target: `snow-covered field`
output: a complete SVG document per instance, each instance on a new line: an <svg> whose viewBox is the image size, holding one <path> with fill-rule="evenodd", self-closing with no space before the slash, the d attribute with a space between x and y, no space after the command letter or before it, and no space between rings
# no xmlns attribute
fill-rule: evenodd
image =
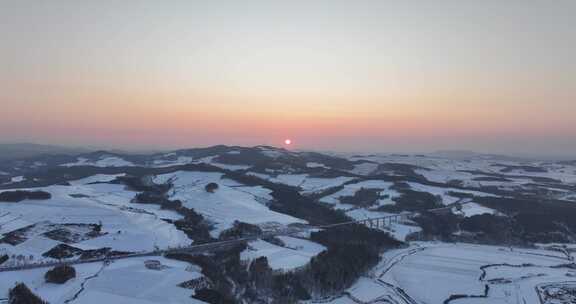
<svg viewBox="0 0 576 304"><path fill-rule="evenodd" d="M430 193L431 194L440 197L443 204L445 205L449 205L459 201L460 198L450 195L450 192L454 192L474 195L479 197L494 196L490 194L477 191L464 190L446 187L437 187L425 185L418 183L409 182L410 188L417 191Z"/></svg>
<svg viewBox="0 0 576 304"><path fill-rule="evenodd" d="M16 282L23 282L36 294L51 303L58 304L74 299L71 303L86 304L106 303L133 304L142 303L146 304L183 303L204 303L190 297L194 291L179 287L178 284L203 276L195 268L189 267L188 263L157 257L153 257L164 266L159 270L153 270L145 267L143 262L150 259L142 257L116 261L107 266L102 263L95 263L75 265L76 277L61 285L45 282L44 275L47 269L39 269L11 272L0 272L0 298L7 298L7 291L14 286Z"/></svg>
<svg viewBox="0 0 576 304"><path fill-rule="evenodd" d="M403 186L438 197L444 205L453 204L452 213L465 217L486 214L505 215L483 206L480 197L504 196L512 198L517 193L576 202L576 166L570 164L490 158L478 155L471 158L451 159L438 155L384 155L346 156L355 163L332 162L339 168L349 168L348 173L330 169L331 162L320 158L304 159L299 153L267 147L256 147L261 154L270 158L271 168L264 168L240 147L221 153L240 156L234 165L218 163L219 154L183 152L156 154L149 159L111 154L79 156L76 161L53 165L63 167L84 166L107 167L148 166L147 170L166 173L177 169L170 166L204 163L227 170L247 170L249 174L272 182L296 187L303 196L316 199L316 194L327 193L318 202L342 211L352 219L361 220L392 215L378 210L393 210L379 207L402 203ZM443 303L452 296L475 296L453 300L449 303L539 304L538 292L552 294L571 289L573 285L559 283L576 281L576 270L558 266L576 258L576 247L541 245L539 250L513 249L503 247L427 242L411 242L408 247L386 252L380 264L359 280L340 297L329 303L387 303L430 304ZM51 192L50 200L27 200L17 203L0 202L0 239L19 229L22 240L13 246L7 242L0 244L0 256L7 254L10 258L8 264L52 259L41 255L63 243L84 250L110 247L117 251L138 252L192 244L191 240L169 221L181 219L181 215L154 204L136 204L131 202L136 193L119 184L108 183L121 175L98 174L80 180L34 189ZM103 301L114 303L200 303L190 297L192 290L178 287L180 283L201 277L200 268L154 256L167 268L151 270L144 267L145 258L130 257L105 267L100 263L77 265L78 277L61 286L44 283L44 269L0 273L0 299L5 297L8 289L17 281L25 282L33 291L52 303L62 303L75 297L74 303L99 303ZM303 219L269 210L272 191L262 186L247 186L216 172L177 171L153 177L155 183L173 182L174 186L169 192L169 199L182 201L183 205L203 215L212 227L211 235L216 238L237 221L258 225L266 231L296 223L306 223ZM250 241L248 248L241 253L241 260L247 262L265 256L271 268L277 271L292 271L304 266L326 248L305 238L280 236L279 241ZM423 230L408 218L379 228L403 242L409 234ZM352 197L361 189L377 189L382 197L370 206L341 203L341 197ZM41 177L15 168L3 178L3 187L22 182L27 186L45 181ZM68 230L74 240L62 240L48 233L59 229ZM102 233L88 236L93 226L102 224ZM215 192L206 192L205 185L216 182L219 187ZM363 177L374 173L389 175Z"/></svg>
<svg viewBox="0 0 576 304"><path fill-rule="evenodd" d="M487 214L495 214L499 213L495 210L490 208L484 207L478 204L471 202L463 204L462 203L462 208L459 210L452 210L452 212L456 214L460 214L466 217L471 217L476 215Z"/></svg>
<svg viewBox="0 0 576 304"><path fill-rule="evenodd" d="M345 196L352 196L359 190L363 188L368 189L377 189L381 190L380 193L381 196L386 196L386 198L379 200L376 205L378 206L390 204L394 204L394 198L400 195L399 193L394 190L390 188L394 183L377 180L370 180L356 183L350 184L345 185L343 189L339 191L328 196L323 197L320 201L329 204L333 204L335 208L340 209L347 210L352 208L355 206L340 203L339 198Z"/></svg>
<svg viewBox="0 0 576 304"><path fill-rule="evenodd" d="M377 168L377 164L402 164L414 166L414 173L423 176L429 181L442 183L457 182L464 186L473 188L494 187L512 191L533 187L534 180L540 178L556 180L564 184L576 185L576 167L572 165L532 160L496 158L478 154L455 158L440 154L414 155L379 154L362 156L361 155L347 156L348 159L356 161L370 161L357 165L351 172L364 175L372 173ZM559 198L574 197L574 191ZM551 185L545 185L551 189L555 188Z"/></svg>
<svg viewBox="0 0 576 304"><path fill-rule="evenodd" d="M370 273L358 281L340 297L329 302L333 304L366 303L405 303L432 304L443 303L453 295L481 296L453 300L449 303L468 304L491 303L498 304L541 304L536 286L547 286L555 282L562 283L575 280L576 270L564 267L555 267L567 262L561 254L545 250L511 249L502 247L462 244L428 243L414 243L411 247L386 252L380 264ZM566 304L573 302L548 302Z"/></svg>
<svg viewBox="0 0 576 304"><path fill-rule="evenodd" d="M248 248L241 255L241 259L246 260L252 260L259 257L266 257L271 268L275 270L292 270L306 265L310 260L310 259L326 249L325 247L316 243L303 239L291 237L286 237L280 236L279 239L283 242L285 246L280 246L261 240L250 242Z"/></svg>
<svg viewBox="0 0 576 304"><path fill-rule="evenodd" d="M15 176L17 177L12 177L11 180L12 183L16 183L24 181L26 178L22 176Z"/></svg>
<svg viewBox="0 0 576 304"><path fill-rule="evenodd" d="M81 158L83 157L78 158L76 162L63 164L62 166L70 167L79 166L83 166L106 167L123 167L134 166L134 164L119 157L113 156L105 156L107 157L102 157L97 160L92 160L85 158Z"/></svg>
<svg viewBox="0 0 576 304"><path fill-rule="evenodd" d="M180 156L174 159L157 159L152 162L152 167L168 167L172 166L185 165L193 162L193 158L192 157L184 156ZM168 157L171 155L165 155Z"/></svg>
<svg viewBox="0 0 576 304"><path fill-rule="evenodd" d="M32 227L25 231L25 240L16 245L0 244L0 253L20 257L28 262L52 259L41 255L63 242L46 237L46 232L53 230L56 224L102 224L102 235L67 244L83 250L110 247L114 250L136 252L191 244L191 240L185 234L163 219L180 219L181 215L152 204L135 204L130 202L136 193L128 190L122 185L107 183L119 176L101 174L70 182L69 186L57 185L36 189L51 192L52 198L48 200L27 200L17 203L2 203L0 211L0 233L4 234L21 228ZM187 264L155 257L170 267L157 272L143 267L144 258L133 258L117 261L103 269L101 263L83 264L77 266L78 277L61 286L45 283L43 276L47 269L30 270L13 272L0 272L0 300L16 282L24 282L36 293L52 303L61 303L75 296L84 280L88 281L74 303L99 303L103 301L114 303L201 303L189 297L194 291L178 287L179 283L200 277L200 273L186 271ZM221 173L192 172L176 172L155 177L155 181L160 183L172 180L175 186L171 193L171 199L181 199L185 205L204 215L214 226L213 235L217 236L223 230L231 227L236 220L266 227L305 222L293 217L272 211L265 205L271 198L270 191L262 187L249 187L228 179L223 179ZM303 239L291 237L279 237L286 246L279 246L263 241L252 242L249 249L242 253L242 259L250 260L266 255L272 268L278 270L291 270L305 265L316 255L326 248L320 245ZM203 188L210 182L219 183L219 190L210 194Z"/></svg>
<svg viewBox="0 0 576 304"><path fill-rule="evenodd" d="M392 213L377 211L375 209L381 206L395 204L395 200L400 194L396 190L392 189L393 183L379 180L369 180L345 185L343 189L337 192L321 198L319 202L330 204L336 209L343 210L347 215L356 220L361 220L373 218L378 218L393 215ZM375 205L368 208L359 208L356 206L339 202L340 198L346 196L352 196L362 188L367 189L376 189L381 190L380 194L383 198L378 200ZM409 234L421 231L421 228L408 221L405 222L397 222L391 223L386 227L381 229L391 235L396 239L404 241Z"/></svg>
<svg viewBox="0 0 576 304"><path fill-rule="evenodd" d="M174 226L162 220L163 218L174 219L179 219L181 216L172 211L162 210L156 205L136 205L129 203L136 193L128 190L120 185L93 182L111 180L114 176L99 175L87 178L82 180L71 182L71 186L54 185L42 189L52 194L52 198L48 200L28 200L17 203L2 203L0 211L0 233L4 234L14 230L36 224L35 228L26 233L26 240L15 246L0 243L0 248L3 248L11 254L33 256L36 261L42 259L41 254L45 252L61 242L46 237L44 233L48 232L50 225L61 224L102 224L103 235L78 242L70 245L82 249L96 249L104 247L110 247L114 250L135 252L152 250L157 247L162 248L190 244L191 240Z"/></svg>
<svg viewBox="0 0 576 304"><path fill-rule="evenodd" d="M276 176L269 175L260 173L249 172L249 174L272 182L301 188L303 194L308 194L327 189L328 188L339 186L353 179L354 178L348 177L324 178L311 177L307 174L280 174Z"/></svg>
<svg viewBox="0 0 576 304"><path fill-rule="evenodd" d="M567 263L565 257L555 252L541 250L513 249L502 247L461 244L424 244L426 248L405 256L389 268L381 267L387 271L376 272L375 277L384 282L403 289L408 295L419 303L442 303L452 295L483 295L486 284L490 286L486 299L461 299L453 303L538 303L535 285L544 282L566 281L572 279L576 273L575 269L550 267ZM394 253L390 252L385 256L384 265L389 261L385 258L390 258ZM483 276L483 268L487 272ZM507 264L500 266L489 266L494 265Z"/></svg>
<svg viewBox="0 0 576 304"><path fill-rule="evenodd" d="M224 230L232 227L235 220L247 223L259 225L274 223L285 225L292 223L303 223L303 220L270 210L265 204L271 199L270 191L260 186L256 187L246 186L232 180L222 178L223 173L201 172L188 172L181 171L173 173L160 175L155 178L155 182L162 183L171 179L174 180L174 188L169 198L176 200L181 200L187 208L192 208L212 222L215 229L210 232L216 237ZM214 193L210 193L205 190L205 186L212 182L216 183L220 186Z"/></svg>

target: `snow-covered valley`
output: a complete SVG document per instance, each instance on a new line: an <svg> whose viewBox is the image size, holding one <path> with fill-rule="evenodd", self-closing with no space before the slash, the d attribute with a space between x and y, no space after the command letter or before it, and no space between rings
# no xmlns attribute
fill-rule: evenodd
<svg viewBox="0 0 576 304"><path fill-rule="evenodd" d="M571 303L570 293L574 291L576 243L576 167L575 163L501 159L479 155L466 159L451 159L435 155L346 155L288 151L271 147L215 147L136 156L100 152L54 159L48 158L1 162L0 209L0 303L18 283L24 283L30 292L51 303L94 303L107 300L116 303L396 303L416 304L455 303ZM46 281L47 272L57 264L75 267L75 276L60 285Z"/></svg>

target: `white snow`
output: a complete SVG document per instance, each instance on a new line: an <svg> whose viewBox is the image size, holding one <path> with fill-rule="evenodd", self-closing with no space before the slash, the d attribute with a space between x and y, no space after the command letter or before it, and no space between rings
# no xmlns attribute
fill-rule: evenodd
<svg viewBox="0 0 576 304"><path fill-rule="evenodd" d="M330 302L339 304L392 300L403 304L393 286L403 289L420 304L441 303L452 294L482 294L487 281L480 281L480 266L507 262L512 265L533 264L525 267L499 266L486 268L486 280L493 280L488 299L462 299L453 303L539 303L534 287L542 283L574 280L576 272L565 268L548 267L568 262L563 251L516 249L477 245L412 242L410 247L385 253L383 262L346 291L350 294ZM100 174L70 182L70 186L51 186L38 189L50 192L53 196L51 200L4 203L0 206L0 236L17 229L36 224L27 234L28 239L19 245L0 244L0 253L32 256L34 260L44 260L41 254L61 243L43 235L51 224L70 223L103 224L105 235L71 244L82 249L109 247L123 251L142 251L191 244L189 237L162 219L180 220L180 214L156 206L130 203L136 193L125 189L123 185L106 184L121 175ZM223 177L222 173L181 171L155 177L155 182L164 182L171 178L176 178L169 198L182 200L184 205L205 216L215 226L212 235L216 237L237 220L257 225L265 229L306 221L269 210L267 204L272 200L271 191L263 187L248 186ZM516 162L475 157L456 160L433 156L374 155L348 158L373 161L357 164L351 172L362 175L372 174L380 163L409 164L419 166L415 171L429 180L440 183L459 181L466 187L496 186L501 189L529 190L532 176L558 179L567 184L576 184L575 166L540 162ZM86 284L86 289L74 303L167 303L198 302L189 297L194 291L176 287L180 283L200 276L198 268L191 272L185 270L189 264L153 257L170 267L158 272L143 268L144 257L115 262ZM378 206L393 204L399 193L391 189L393 183L380 180L370 180L342 186L353 177L319 178L306 174L290 174L291 170L277 171L269 169L260 173L249 173L264 179L300 188L302 194L309 194L339 186L344 188L320 200L344 211L349 216L357 220L386 216L391 214L339 203L339 197L352 195L362 188L381 189L389 198L378 201ZM279 237L287 246L280 246L261 240L250 242L250 247L240 255L246 261L265 256L274 270L289 271L303 266L326 248L309 240L293 237ZM52 303L61 303L79 290L81 280L100 271L102 264L78 265L78 278L60 287L44 283L43 276L46 270L0 273L0 300L15 281L24 281L37 293ZM153 161L151 167L164 167L194 163L206 163L230 170L246 170L251 166L222 164L214 161L215 155L199 159L166 154ZM440 196L444 205L460 201L451 191L481 196L494 196L486 192L459 189L455 187L435 187L409 181L410 188ZM135 165L122 158L110 155L94 160L83 158L62 166L85 166L114 167ZM475 203L473 199L465 199L461 210L452 210L467 217L483 214L499 214L496 210ZM409 221L392 224L383 230L400 240L421 229ZM527 165L545 168L547 172L528 172L521 170L503 173L498 163L506 165ZM574 191L544 185L555 198L570 200L576 197ZM290 153L262 147L261 152L273 159ZM492 173L502 175L510 181L490 180L478 182L477 177L490 177ZM205 192L204 186L213 181L220 186L214 193ZM322 163L308 162L307 168L326 168ZM23 175L10 178L13 183L24 181Z"/></svg>
<svg viewBox="0 0 576 304"><path fill-rule="evenodd" d="M392 284L405 290L412 298L421 303L441 303L452 294L483 294L486 282L478 280L481 274L480 267L484 265L506 263L514 265L530 264L539 265L538 272L545 272L557 277L559 272L546 267L567 262L561 258L542 256L549 253L541 250L511 250L503 247L462 244L438 244L424 243L428 248L408 255L392 266L390 270L383 274L377 274L386 282ZM515 284L508 284L498 285L500 292L490 290L489 299L484 299L484 303L510 303L508 302L497 302L499 297L504 295L511 300L516 298L528 300L520 303L539 303L533 301L534 289L533 282L528 281L526 286L519 286ZM500 268L500 273L490 273L499 269L488 270L488 278L502 278L509 277L520 278L523 274L537 272L528 268L524 269L516 268L512 269ZM462 303L473 303L475 302L462 301Z"/></svg>
<svg viewBox="0 0 576 304"><path fill-rule="evenodd" d="M360 175L369 175L373 173L377 168L380 164L369 162L364 162L360 164L356 164L353 169L348 172L354 173Z"/></svg>
<svg viewBox="0 0 576 304"><path fill-rule="evenodd" d="M307 174L281 174L274 176L269 175L260 173L249 172L248 174L273 182L301 188L303 194L308 194L327 189L328 188L339 186L353 179L352 177L321 178L311 177Z"/></svg>
<svg viewBox="0 0 576 304"><path fill-rule="evenodd" d="M140 303L150 304L155 303L159 304L170 303L204 303L190 297L194 291L176 286L183 282L201 277L200 273L187 271L188 263L168 259L161 257L120 259L105 267L100 263L83 264L74 266L77 272L77 277L61 285L44 283L44 273L49 269L39 269L11 272L0 272L0 298L7 298L8 290L14 286L15 282L23 282L36 294L53 304L60 304L71 298L80 291L82 282L86 281L85 289L73 303L85 304L100 303L104 302L133 304ZM158 260L166 267L161 270L152 270L145 268L144 261L150 259ZM88 278L97 274L95 278Z"/></svg>
<svg viewBox="0 0 576 304"><path fill-rule="evenodd" d="M310 259L326 249L325 247L321 245L308 240L291 237L278 237L285 243L285 247L275 245L262 240L255 241L249 243L249 248L241 253L241 260L252 260L262 256L266 257L271 268L277 270L292 270L306 265L310 260Z"/></svg>
<svg viewBox="0 0 576 304"><path fill-rule="evenodd" d="M157 159L153 161L152 166L153 167L168 167L172 166L185 165L193 162L193 158L192 157L184 156L179 156L178 158L174 160L164 159ZM171 156L169 155L165 155L166 157Z"/></svg>
<svg viewBox="0 0 576 304"><path fill-rule="evenodd" d="M441 198L444 205L448 205L460 201L460 198L450 195L449 192L457 192L461 193L470 194L481 197L493 197L494 195L487 193L476 191L456 189L457 188L451 188L437 187L425 185L418 183L412 182L408 182L410 188L416 191L427 192L433 195L439 196Z"/></svg>
<svg viewBox="0 0 576 304"><path fill-rule="evenodd" d="M11 180L12 183L16 183L21 182L26 180L27 179L23 176L15 176L17 177L12 177Z"/></svg>
<svg viewBox="0 0 576 304"><path fill-rule="evenodd" d="M260 153L261 153L271 158L275 159L284 155L284 153L280 151L272 149L265 147L257 147L260 149Z"/></svg>
<svg viewBox="0 0 576 304"><path fill-rule="evenodd" d="M206 157L194 160L193 163L197 163L195 164L202 163L207 164L224 169L234 171L240 170L244 170L248 169L252 167L251 165L233 164L226 164L215 161L216 156L208 156ZM239 154L239 151L229 151L232 152L238 152ZM236 153L227 153L230 154L238 154Z"/></svg>
<svg viewBox="0 0 576 304"><path fill-rule="evenodd" d="M253 166L245 165L238 165L226 164L215 162L211 162L208 164L224 169L234 171L241 170L245 170L250 168Z"/></svg>
<svg viewBox="0 0 576 304"><path fill-rule="evenodd" d="M123 167L134 166L134 164L119 157L113 156L109 156L107 157L103 157L98 160L94 161L83 157L78 158L76 162L72 163L62 164L61 166L71 167L76 166L83 166L106 167Z"/></svg>
<svg viewBox="0 0 576 304"><path fill-rule="evenodd" d="M361 303L367 303L379 297L387 292L387 288L383 286L376 280L366 277L361 277L348 291L351 295L355 299L362 301Z"/></svg>
<svg viewBox="0 0 576 304"><path fill-rule="evenodd" d="M389 204L394 204L394 199L400 195L397 191L390 189L393 183L379 180L369 180L356 183L350 184L345 185L343 189L337 192L325 197L321 198L321 202L335 205L335 208L340 209L346 210L354 208L354 206L340 203L339 198L345 196L352 196L358 191L363 188L368 189L382 189L381 194L383 196L388 196L388 198L380 199L376 206L388 205Z"/></svg>
<svg viewBox="0 0 576 304"><path fill-rule="evenodd" d="M463 204L461 210L453 210L454 213L459 213L466 217L470 217L475 215L488 214L495 214L499 213L496 210L482 206L478 204L471 202Z"/></svg>
<svg viewBox="0 0 576 304"><path fill-rule="evenodd" d="M84 249L94 249L104 247L111 247L115 250L128 251L147 251L152 250L156 247L163 248L190 244L191 240L181 231L176 229L174 225L165 222L161 218L178 219L182 217L172 211L162 210L156 205L133 204L129 202L136 193L126 190L123 185L101 184L82 184L87 181L100 179L94 176L83 181L72 182L73 186L51 186L39 189L53 194L51 199L38 201L32 200L15 203L4 203L0 212L0 233L5 233L37 223L38 229L33 229L28 236L28 240L14 247L8 247L11 253L32 255L37 259L44 259L40 255L47 250L50 245L57 245L42 235L45 224L62 224L66 223L87 224L95 224L102 223L105 235L70 245ZM71 197L79 194L85 197Z"/></svg>
<svg viewBox="0 0 576 304"><path fill-rule="evenodd" d="M327 167L323 164L315 162L310 162L306 163L306 165L308 168L329 168Z"/></svg>
<svg viewBox="0 0 576 304"><path fill-rule="evenodd" d="M264 224L272 222L281 224L298 223L303 223L303 220L270 210L265 203L271 198L269 195L270 191L260 187L249 187L228 179L222 179L223 173L205 172L191 172L177 171L179 172L156 176L155 181L160 183L175 177L174 190L170 197L182 201L186 207L192 208L214 223L215 228L212 232L214 236L218 236L220 232L231 227L236 220L253 224ZM211 182L217 183L220 187L213 193L207 192L204 187Z"/></svg>
<svg viewBox="0 0 576 304"><path fill-rule="evenodd" d="M125 174L98 174L91 176L78 180L68 182L72 185L83 185L93 183L104 183L112 181L121 176L125 176Z"/></svg>
<svg viewBox="0 0 576 304"><path fill-rule="evenodd" d="M427 170L419 169L415 170L415 173L419 174L424 176L427 180L435 182L443 182L445 183L454 180L463 181L467 181L478 176L471 173L465 172L461 172L456 170L440 168L441 169Z"/></svg>
<svg viewBox="0 0 576 304"><path fill-rule="evenodd" d="M404 241L408 235L423 230L412 222L408 220L405 222L400 222L386 223L389 224L386 228L382 228L380 229L388 233L397 240ZM374 218L378 218L387 216L394 215L394 214L384 212L374 211L369 210L361 208L347 210L345 214L356 220L360 220Z"/></svg>

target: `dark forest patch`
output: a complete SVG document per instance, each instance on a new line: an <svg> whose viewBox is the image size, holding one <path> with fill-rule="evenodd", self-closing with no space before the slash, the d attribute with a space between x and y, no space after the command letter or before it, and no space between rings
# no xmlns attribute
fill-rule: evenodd
<svg viewBox="0 0 576 304"><path fill-rule="evenodd" d="M338 198L340 203L352 205L365 208L373 206L377 204L379 200L384 199L390 197L387 195L383 195L382 192L384 189L361 188L350 196L342 196Z"/></svg>
<svg viewBox="0 0 576 304"><path fill-rule="evenodd" d="M51 258L56 259L67 259L77 257L81 260L100 258L103 258L109 256L120 256L130 254L132 252L115 251L108 247L100 248L101 249L84 250L69 245L63 244L59 244L54 247L46 252L42 254L42 256Z"/></svg>
<svg viewBox="0 0 576 304"><path fill-rule="evenodd" d="M395 184L390 188L400 193L399 197L393 198L396 204L392 205L385 205L378 208L378 211L397 213L404 211L408 211L412 212L417 211L422 211L444 207L442 203L442 198L427 192L412 190L407 183L400 182Z"/></svg>
<svg viewBox="0 0 576 304"><path fill-rule="evenodd" d="M53 268L45 273L45 280L47 283L62 284L66 283L69 280L76 277L76 271L74 267L67 265L61 265Z"/></svg>
<svg viewBox="0 0 576 304"><path fill-rule="evenodd" d="M544 168L534 166L524 165L512 165L498 164L494 164L491 166L500 167L501 167L500 172L507 173L520 171L524 172L533 173L544 173L549 172Z"/></svg>
<svg viewBox="0 0 576 304"><path fill-rule="evenodd" d="M514 220L515 224L522 232L522 237L527 241L533 242L534 241L546 243L549 242L564 242L574 240L576 236L576 205L570 202L559 201L555 200L544 200L513 198L485 197L476 198L476 202L486 207L494 209L506 214Z"/></svg>
<svg viewBox="0 0 576 304"><path fill-rule="evenodd" d="M54 224L47 226L48 231L42 234L46 237L58 241L70 244L71 243L75 243L95 238L106 234L101 232L102 226L101 224L84 224L66 223L64 224Z"/></svg>
<svg viewBox="0 0 576 304"><path fill-rule="evenodd" d="M28 238L28 233L33 230L36 226L37 225L30 225L28 226L14 230L8 233L3 234L5 236L0 239L0 243L4 243L9 244L15 246L26 241Z"/></svg>
<svg viewBox="0 0 576 304"><path fill-rule="evenodd" d="M45 191L26 191L18 190L16 191L7 191L0 193L0 202L20 202L26 200L47 200L52 197L50 193Z"/></svg>
<svg viewBox="0 0 576 304"><path fill-rule="evenodd" d="M47 304L49 303L43 300L35 294L23 283L19 283L9 290L9 296L8 303L13 304Z"/></svg>

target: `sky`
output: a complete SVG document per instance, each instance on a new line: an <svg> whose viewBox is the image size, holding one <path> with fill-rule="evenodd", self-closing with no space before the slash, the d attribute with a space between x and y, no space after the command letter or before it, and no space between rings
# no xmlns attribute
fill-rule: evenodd
<svg viewBox="0 0 576 304"><path fill-rule="evenodd" d="M457 149L509 154L576 155L576 0L397 1L339 0L245 1L163 1L1 0L0 11L0 142L29 142L139 149L192 147L219 144L242 145L280 145L289 137L296 149L386 152L417 152Z"/></svg>

